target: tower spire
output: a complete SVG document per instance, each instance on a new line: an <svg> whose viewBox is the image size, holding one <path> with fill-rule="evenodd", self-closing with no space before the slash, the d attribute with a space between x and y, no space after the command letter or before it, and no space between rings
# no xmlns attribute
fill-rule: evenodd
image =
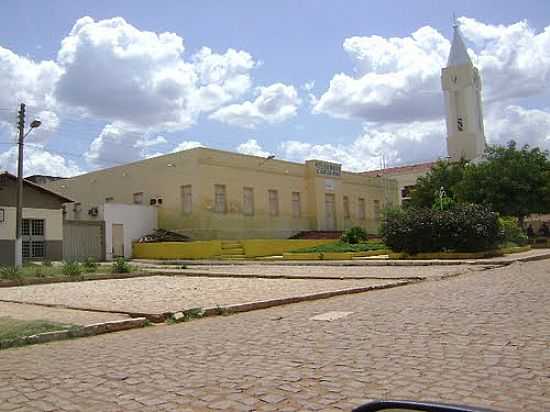
<svg viewBox="0 0 550 412"><path fill-rule="evenodd" d="M450 52L447 64L447 66L453 66L467 64L473 65L469 56L460 32L460 27L458 21L453 12L453 18L454 22L453 27L453 38Z"/></svg>

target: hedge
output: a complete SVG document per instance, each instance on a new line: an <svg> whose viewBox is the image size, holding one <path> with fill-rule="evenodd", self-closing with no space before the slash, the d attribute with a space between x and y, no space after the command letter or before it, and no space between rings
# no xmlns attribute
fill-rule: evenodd
<svg viewBox="0 0 550 412"><path fill-rule="evenodd" d="M381 228L382 237L386 245L396 252L405 252L410 254L447 251L468 252L486 251L496 248L502 237L497 214L482 206L470 204L471 205L459 205L447 210L419 209L409 208L404 210L394 209L386 212Z"/></svg>

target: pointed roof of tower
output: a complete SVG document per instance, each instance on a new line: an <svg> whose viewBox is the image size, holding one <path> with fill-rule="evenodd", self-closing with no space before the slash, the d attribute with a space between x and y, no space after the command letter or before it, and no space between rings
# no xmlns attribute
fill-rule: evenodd
<svg viewBox="0 0 550 412"><path fill-rule="evenodd" d="M469 56L460 32L459 26L457 22L453 26L454 31L452 44L447 64L447 66L453 66L467 64L473 65Z"/></svg>

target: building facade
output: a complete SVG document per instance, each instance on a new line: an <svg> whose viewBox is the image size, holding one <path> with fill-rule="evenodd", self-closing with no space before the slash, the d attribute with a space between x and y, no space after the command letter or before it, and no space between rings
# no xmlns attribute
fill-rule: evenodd
<svg viewBox="0 0 550 412"><path fill-rule="evenodd" d="M63 260L63 204L72 200L25 180L23 188L23 220L22 224L23 260L30 260L36 259ZM16 177L8 173L0 173L0 265L11 266L15 264L16 218Z"/></svg>
<svg viewBox="0 0 550 412"><path fill-rule="evenodd" d="M196 148L149 159L48 183L47 187L71 197L86 205L96 206L113 203L151 205L158 208L158 224L160 228L184 234L195 240L212 239L287 238L301 231L342 231L353 226L362 226L370 233L377 233L382 208L390 204L397 204L397 186L393 180L342 171L339 164L315 160L308 161L304 164L203 148ZM80 213L88 213L85 207Z"/></svg>

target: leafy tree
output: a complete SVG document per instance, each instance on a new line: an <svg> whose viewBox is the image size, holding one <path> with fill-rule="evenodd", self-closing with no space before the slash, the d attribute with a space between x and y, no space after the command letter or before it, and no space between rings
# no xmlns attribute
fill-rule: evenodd
<svg viewBox="0 0 550 412"><path fill-rule="evenodd" d="M550 212L550 163L548 151L542 151L538 148L531 148L527 145L517 150L515 141L510 141L507 146L492 146L487 149L487 160L476 164L469 164L465 167L462 180L457 184L453 186L453 191L458 201L481 204L505 216L513 216L518 218L521 225L525 216L534 213L545 213Z"/></svg>
<svg viewBox="0 0 550 412"><path fill-rule="evenodd" d="M446 197L454 201L455 186L460 183L463 177L466 162L464 160L457 162L438 161L425 176L419 177L416 184L415 189L411 194L411 198L408 205L417 208L430 208L435 205L439 205L439 194L442 186Z"/></svg>

